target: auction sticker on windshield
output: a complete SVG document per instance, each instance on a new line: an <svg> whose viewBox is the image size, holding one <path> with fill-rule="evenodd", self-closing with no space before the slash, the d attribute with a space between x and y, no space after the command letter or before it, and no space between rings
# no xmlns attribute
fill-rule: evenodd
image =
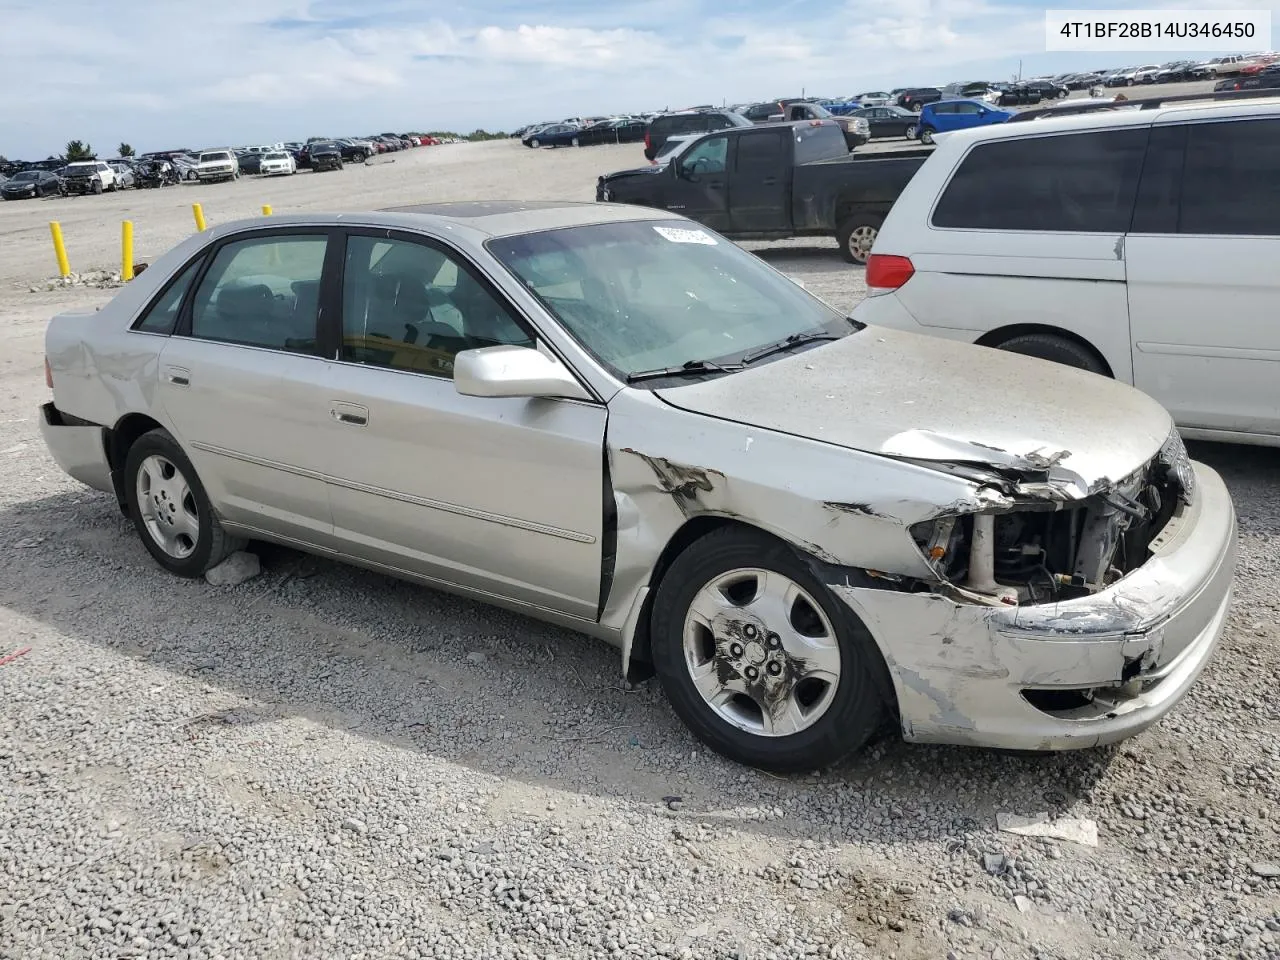
<svg viewBox="0 0 1280 960"><path fill-rule="evenodd" d="M669 241L677 243L687 243L707 245L716 245L715 238L701 230L676 228L660 226L655 226L654 230Z"/></svg>

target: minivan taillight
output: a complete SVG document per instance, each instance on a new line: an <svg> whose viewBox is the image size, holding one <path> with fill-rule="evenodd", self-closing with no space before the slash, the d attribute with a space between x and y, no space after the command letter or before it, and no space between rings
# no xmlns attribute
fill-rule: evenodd
<svg viewBox="0 0 1280 960"><path fill-rule="evenodd" d="M914 267L910 259L902 256L877 254L871 253L867 260L865 277L869 295L890 292L901 288L914 275Z"/></svg>

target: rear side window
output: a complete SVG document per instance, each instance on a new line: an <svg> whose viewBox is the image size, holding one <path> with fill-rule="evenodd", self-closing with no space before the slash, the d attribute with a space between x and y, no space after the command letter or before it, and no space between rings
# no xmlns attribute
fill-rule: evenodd
<svg viewBox="0 0 1280 960"><path fill-rule="evenodd" d="M947 228L1032 231L1125 233L1129 228L1148 132L1145 128L994 141L980 144L967 154L934 208L932 226Z"/></svg>
<svg viewBox="0 0 1280 960"><path fill-rule="evenodd" d="M746 173L759 174L776 172L782 167L785 144L784 138L785 130L781 128L767 129L757 132L751 132L738 137L735 164L736 170Z"/></svg>
<svg viewBox="0 0 1280 960"><path fill-rule="evenodd" d="M134 324L133 329L144 332L168 335L172 333L183 299L197 272L203 259L199 258L178 275L144 313L139 321Z"/></svg>
<svg viewBox="0 0 1280 960"><path fill-rule="evenodd" d="M1280 183L1275 172L1280 168L1280 118L1192 124L1188 127L1178 232L1184 234L1273 236L1280 235Z"/></svg>

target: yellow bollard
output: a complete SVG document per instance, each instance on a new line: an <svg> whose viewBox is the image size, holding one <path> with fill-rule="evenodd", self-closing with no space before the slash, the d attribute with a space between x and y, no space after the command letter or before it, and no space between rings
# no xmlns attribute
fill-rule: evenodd
<svg viewBox="0 0 1280 960"><path fill-rule="evenodd" d="M122 264L121 277L123 281L130 281L134 278L133 258L134 254L133 233L133 225L131 221L122 221Z"/></svg>
<svg viewBox="0 0 1280 960"><path fill-rule="evenodd" d="M71 272L64 240L59 222L53 221L49 224L60 276L65 279Z"/></svg>
<svg viewBox="0 0 1280 960"><path fill-rule="evenodd" d="M201 204L195 202L192 207L195 222L198 232L203 232L207 227Z"/></svg>
<svg viewBox="0 0 1280 960"><path fill-rule="evenodd" d="M271 216L273 211L271 206L264 204L261 209L264 216Z"/></svg>

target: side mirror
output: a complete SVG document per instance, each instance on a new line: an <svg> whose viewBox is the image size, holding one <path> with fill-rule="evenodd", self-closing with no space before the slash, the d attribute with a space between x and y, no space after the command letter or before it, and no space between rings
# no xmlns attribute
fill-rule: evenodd
<svg viewBox="0 0 1280 960"><path fill-rule="evenodd" d="M691 163L681 160L676 162L676 172L678 177L689 182L697 182L698 178L697 160Z"/></svg>
<svg viewBox="0 0 1280 960"><path fill-rule="evenodd" d="M591 400L591 396L563 364L531 347L500 345L461 351L455 356L453 370L455 389L460 395L480 397L540 398L561 398Z"/></svg>

